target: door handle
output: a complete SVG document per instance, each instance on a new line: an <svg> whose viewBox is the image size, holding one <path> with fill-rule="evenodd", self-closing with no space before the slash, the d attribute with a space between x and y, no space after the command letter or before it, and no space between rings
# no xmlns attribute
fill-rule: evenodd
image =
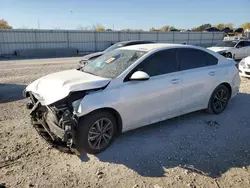
<svg viewBox="0 0 250 188"><path fill-rule="evenodd" d="M216 71L211 71L210 70L209 75L214 76L216 73Z"/></svg>
<svg viewBox="0 0 250 188"><path fill-rule="evenodd" d="M180 80L178 79L172 79L171 82L172 84L176 84L179 83Z"/></svg>

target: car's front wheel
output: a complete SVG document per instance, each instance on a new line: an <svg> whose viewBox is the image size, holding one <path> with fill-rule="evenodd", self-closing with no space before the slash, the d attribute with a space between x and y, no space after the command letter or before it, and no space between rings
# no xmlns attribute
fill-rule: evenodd
<svg viewBox="0 0 250 188"><path fill-rule="evenodd" d="M92 154L100 153L101 152L105 150L111 143L113 139L117 129L116 130L117 125L115 117L110 113L105 111L98 111L88 115L80 120L76 133L76 148L80 153L85 152Z"/></svg>
<svg viewBox="0 0 250 188"><path fill-rule="evenodd" d="M208 112L216 114L218 114L222 113L225 109L227 105L230 98L230 93L228 89L225 85L219 85L213 92L210 98L208 106Z"/></svg>
<svg viewBox="0 0 250 188"><path fill-rule="evenodd" d="M233 58L232 54L229 52L227 53L226 53L225 57L229 58Z"/></svg>

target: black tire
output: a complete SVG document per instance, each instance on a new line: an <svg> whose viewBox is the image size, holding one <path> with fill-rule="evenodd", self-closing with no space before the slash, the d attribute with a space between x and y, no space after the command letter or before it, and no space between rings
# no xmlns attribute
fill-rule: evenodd
<svg viewBox="0 0 250 188"><path fill-rule="evenodd" d="M75 146L79 153L83 153L84 152L92 154L96 154L101 152L105 150L112 142L116 133L117 129L117 123L115 117L110 112L106 111L98 111L92 113L81 119L78 125L76 132L76 141ZM102 131L97 129L101 128L100 127L100 123L101 121L107 125L108 125L109 120L111 124L111 128L109 128L107 134L103 133L105 127L103 127ZM100 145L99 149L98 147L93 147L95 143L96 139L97 140L101 140L99 144L99 141L97 143L98 146L98 144ZM92 141L92 138L97 136L98 133L100 135ZM111 137L111 138L107 137L107 135ZM103 137L100 139L98 138Z"/></svg>
<svg viewBox="0 0 250 188"><path fill-rule="evenodd" d="M210 98L207 110L209 113L218 114L222 113L225 109L227 106L228 102L230 98L230 93L228 89L225 85L219 85L213 92Z"/></svg>
<svg viewBox="0 0 250 188"><path fill-rule="evenodd" d="M231 53L229 52L227 53L226 53L225 57L229 58L233 58Z"/></svg>

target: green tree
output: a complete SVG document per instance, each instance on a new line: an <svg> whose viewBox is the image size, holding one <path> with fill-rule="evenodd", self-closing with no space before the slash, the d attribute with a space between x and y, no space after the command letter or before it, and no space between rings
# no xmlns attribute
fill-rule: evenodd
<svg viewBox="0 0 250 188"><path fill-rule="evenodd" d="M220 23L221 24L217 24L216 27L216 28L221 29L225 28L224 27L224 24Z"/></svg>
<svg viewBox="0 0 250 188"><path fill-rule="evenodd" d="M170 27L169 25L166 25L162 27L161 30L162 31L168 31Z"/></svg>
<svg viewBox="0 0 250 188"><path fill-rule="evenodd" d="M215 27L219 29L223 29L223 28L227 27L231 29L233 29L233 24L231 23L226 23L228 24L219 23L221 24L217 24Z"/></svg>
<svg viewBox="0 0 250 188"><path fill-rule="evenodd" d="M179 31L179 29L178 29L173 26L171 26L170 28L169 26L169 31Z"/></svg>
<svg viewBox="0 0 250 188"><path fill-rule="evenodd" d="M242 24L242 28L245 29L243 30L250 29L250 22Z"/></svg>
<svg viewBox="0 0 250 188"><path fill-rule="evenodd" d="M229 23L225 24L224 26L229 28L232 29L233 29L234 25L235 24Z"/></svg>
<svg viewBox="0 0 250 188"><path fill-rule="evenodd" d="M202 24L202 25L192 29L194 31L203 31L208 28L211 27L211 24Z"/></svg>
<svg viewBox="0 0 250 188"><path fill-rule="evenodd" d="M105 30L104 26L103 26L99 24L98 24L95 29L97 31L105 31Z"/></svg>
<svg viewBox="0 0 250 188"><path fill-rule="evenodd" d="M103 31L105 31L105 27L102 25L98 23L99 24L94 25L94 23L91 28L90 26L90 30Z"/></svg>
<svg viewBox="0 0 250 188"><path fill-rule="evenodd" d="M12 28L8 23L6 20L2 19L0 19L0 29L12 29Z"/></svg>

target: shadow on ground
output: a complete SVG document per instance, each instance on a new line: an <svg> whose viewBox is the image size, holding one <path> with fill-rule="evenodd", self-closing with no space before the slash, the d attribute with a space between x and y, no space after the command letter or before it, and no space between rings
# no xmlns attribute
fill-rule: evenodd
<svg viewBox="0 0 250 188"><path fill-rule="evenodd" d="M242 167L250 164L250 118L249 114L250 98L249 94L241 93L231 101L226 111L219 115L206 114L205 112L197 112L155 124L139 129L125 133L118 139L105 151L95 156L101 161L118 164L122 164L143 176L156 177L164 176L164 169L180 166L195 172L213 177L217 177L224 173L232 167Z"/></svg>
<svg viewBox="0 0 250 188"><path fill-rule="evenodd" d="M24 98L22 93L24 89L25 89L27 85L17 84L0 84L0 103L12 102L13 101L20 100Z"/></svg>

